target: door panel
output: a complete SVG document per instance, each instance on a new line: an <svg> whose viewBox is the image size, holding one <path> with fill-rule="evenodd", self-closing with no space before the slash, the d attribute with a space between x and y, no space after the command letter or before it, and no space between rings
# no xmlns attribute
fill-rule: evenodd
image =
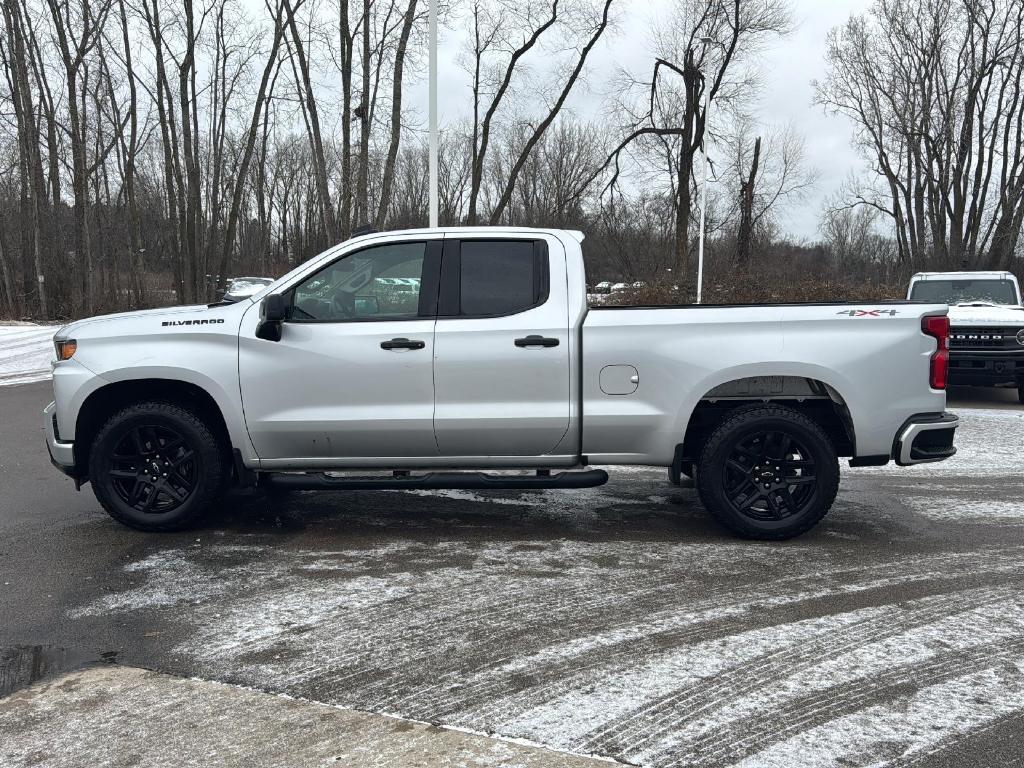
<svg viewBox="0 0 1024 768"><path fill-rule="evenodd" d="M254 337L260 308L255 304L244 316L239 341L239 375L246 425L258 456L265 459L438 456L433 427L434 394L432 368L437 281L440 259L440 241L427 242L380 245L347 255L288 290L292 318L283 324L281 341L273 342Z"/></svg>
<svg viewBox="0 0 1024 768"><path fill-rule="evenodd" d="M434 340L435 430L439 450L443 456L536 456L552 452L570 427L570 352L564 252L559 241L512 241L496 241L493 237L446 242L439 313ZM521 246L542 249L540 262L526 257ZM532 335L548 341L516 344Z"/></svg>

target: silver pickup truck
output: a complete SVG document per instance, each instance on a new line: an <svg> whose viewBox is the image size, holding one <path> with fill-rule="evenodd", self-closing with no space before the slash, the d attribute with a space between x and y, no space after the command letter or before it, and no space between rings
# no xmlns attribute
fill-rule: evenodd
<svg viewBox="0 0 1024 768"><path fill-rule="evenodd" d="M837 492L840 455L856 466L939 461L952 455L957 418L945 411L948 324L945 305L921 303L587 308L581 232L494 227L417 230L357 236L305 263L251 298L232 304L167 308L88 319L65 326L55 337L54 402L45 409L44 425L52 461L79 483L90 481L101 504L117 520L142 530L174 530L192 523L233 483L297 489L462 488L546 489L599 486L609 475L595 466L628 464L667 467L672 481L691 475L705 507L736 534L780 540L807 531L827 513Z"/></svg>

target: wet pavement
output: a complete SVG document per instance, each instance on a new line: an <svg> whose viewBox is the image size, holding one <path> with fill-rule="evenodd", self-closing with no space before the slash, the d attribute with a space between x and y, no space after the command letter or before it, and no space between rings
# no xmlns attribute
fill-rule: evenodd
<svg viewBox="0 0 1024 768"><path fill-rule="evenodd" d="M231 683L320 702L520 739L573 752L649 766L1024 765L1024 416L1011 391L955 391L963 421L957 457L938 466L846 470L837 504L818 529L781 545L740 541L725 534L703 511L693 490L670 487L659 470L619 468L603 488L538 493L408 492L294 493L272 501L258 492L234 493L200 530L151 536L119 527L101 512L88 487L81 493L47 464L37 413L49 398L46 383L0 389L0 646L0 680L30 680L103 659L177 675Z"/></svg>

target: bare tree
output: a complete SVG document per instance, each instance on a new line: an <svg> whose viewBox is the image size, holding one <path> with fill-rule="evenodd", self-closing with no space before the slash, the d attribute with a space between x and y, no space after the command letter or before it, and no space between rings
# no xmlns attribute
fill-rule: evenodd
<svg viewBox="0 0 1024 768"><path fill-rule="evenodd" d="M512 122L530 126L518 156L509 162L502 187L497 189L489 217L491 224L500 221L511 199L518 178L532 151L561 112L569 95L579 80L589 56L609 26L612 0L601 0L596 22L586 8L559 6L559 0L549 2L527 2L519 6L486 4L481 0L475 0L472 9L473 39L468 61L472 77L473 116L471 131L472 158L467 220L472 225L479 221L479 207L490 150L501 109L513 93L514 79L524 78L528 53L543 50L543 39L550 37L554 46L563 51L570 46L569 39L585 35L556 79L557 86L553 100L542 117L536 120L520 117Z"/></svg>
<svg viewBox="0 0 1024 768"><path fill-rule="evenodd" d="M8 34L7 45L3 50L17 133L19 179L21 192L19 206L22 219L21 244L23 290L26 302L31 302L33 295L37 296L41 311L46 314L47 306L45 280L41 259L41 201L45 194L42 179L42 165L39 150L39 132L32 91L28 74L28 39L31 24L21 3L4 3L3 12Z"/></svg>
<svg viewBox="0 0 1024 768"><path fill-rule="evenodd" d="M383 228L390 203L393 178L402 132L402 99L404 67L409 41L417 11L417 0L409 0L408 5L402 17L402 24L395 51L392 78L390 133L387 152L381 179L381 188L376 223L377 228Z"/></svg>
<svg viewBox="0 0 1024 768"><path fill-rule="evenodd" d="M880 233L880 224L886 217L874 207L862 205L844 205L838 199L825 206L820 224L824 239L824 243L834 269L839 274L860 278L873 274L878 275L885 281L894 278L906 279L906 274L898 274L899 260L895 240Z"/></svg>
<svg viewBox="0 0 1024 768"><path fill-rule="evenodd" d="M901 259L915 265L1008 267L1015 257L1024 213L1024 6L1017 0L877 0L868 13L854 17L829 35L828 76L816 86L818 102L851 118L856 126L855 140L881 183L860 189L852 202L873 207L892 219Z"/></svg>
<svg viewBox="0 0 1024 768"><path fill-rule="evenodd" d="M241 209L241 205L249 167L253 154L264 102L267 98L272 75L276 69L278 53L292 14L301 6L304 0L294 0L291 5L287 5L285 0L276 0L276 6L270 6L270 0L267 0L268 11L273 9L274 29L270 48L253 105L241 157L233 187L222 252L218 272L222 277L226 276L234 244L234 237Z"/></svg>
<svg viewBox="0 0 1024 768"><path fill-rule="evenodd" d="M474 45L472 56L474 77L472 85L473 101L472 165L468 208L468 224L477 224L477 208L493 123L496 113L507 93L520 60L535 46L543 34L553 26L558 19L558 0L553 0L543 17L537 18L537 4L529 1L517 13L513 7L497 10L477 0L473 4ZM500 48L507 51L508 57L489 102L485 101L485 85L483 81L485 73L484 57L491 51ZM528 30L518 45L511 43L512 36L522 30ZM485 103L483 118L478 117Z"/></svg>
<svg viewBox="0 0 1024 768"><path fill-rule="evenodd" d="M299 33L297 22L289 0L283 0L285 10L288 15L292 49L294 53L293 66L296 62L303 95L303 113L313 152L314 174L320 202L324 226L328 240L333 243L339 238L332 198L328 184L328 173L317 100L313 88L309 62L307 57L303 40Z"/></svg>
<svg viewBox="0 0 1024 768"><path fill-rule="evenodd" d="M569 95L579 78L589 55L608 27L610 8L613 0L604 0L600 21L596 25L579 52L575 62L568 74L564 78L564 83L557 97L542 120L534 126L511 168L503 188L491 214L490 224L495 224L499 222L513 192L518 176L534 148L542 139L545 133L562 109Z"/></svg>
<svg viewBox="0 0 1024 768"><path fill-rule="evenodd" d="M735 262L744 269L750 265L753 245L758 233L766 234L785 205L802 202L817 180L817 172L806 166L804 140L792 124L768 128L767 138L754 134L759 130L749 116L737 114L729 131L723 135L721 143L726 153L724 174L727 199L722 207L722 225L728 227L734 224L736 233Z"/></svg>
<svg viewBox="0 0 1024 768"><path fill-rule="evenodd" d="M765 41L788 31L790 22L787 4L779 0L765 0L747 4L739 0L677 0L670 23L660 35L660 54L655 58L649 81L630 79L628 91L638 95L633 105L621 104L630 118L623 138L610 153L607 164L612 166L613 172L607 187L613 190L620 177L622 154L636 143L656 140L659 150L670 149L668 169L672 172L671 186L674 192L676 269L679 276L690 273L690 223L694 161L697 153L704 145L707 127L703 104L705 98L711 104L736 100L750 92L750 76L740 65Z"/></svg>

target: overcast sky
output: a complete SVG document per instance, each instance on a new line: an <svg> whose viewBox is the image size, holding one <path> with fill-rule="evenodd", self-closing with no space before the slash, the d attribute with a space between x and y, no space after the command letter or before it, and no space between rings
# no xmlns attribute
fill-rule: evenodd
<svg viewBox="0 0 1024 768"><path fill-rule="evenodd" d="M841 24L852 14L866 10L871 0L791 0L795 31L763 52L763 91L753 111L765 125L792 122L805 137L808 163L819 171L819 183L804 203L790 208L781 222L786 230L798 238L815 239L823 203L851 173L864 167L851 145L851 126L845 118L826 114L820 106L813 105L812 80L824 76L826 36L830 29ZM640 74L649 72L653 55L649 44L651 24L671 11L672 0L627 0L619 5L619 31L592 54L587 79L569 103L579 118L603 118L601 90L608 78L620 66ZM443 30L439 53L439 108L441 125L465 118L470 107L467 76L458 63L458 54L464 42L461 22L454 20L453 29ZM426 80L422 79L408 85L408 102L426 119Z"/></svg>

